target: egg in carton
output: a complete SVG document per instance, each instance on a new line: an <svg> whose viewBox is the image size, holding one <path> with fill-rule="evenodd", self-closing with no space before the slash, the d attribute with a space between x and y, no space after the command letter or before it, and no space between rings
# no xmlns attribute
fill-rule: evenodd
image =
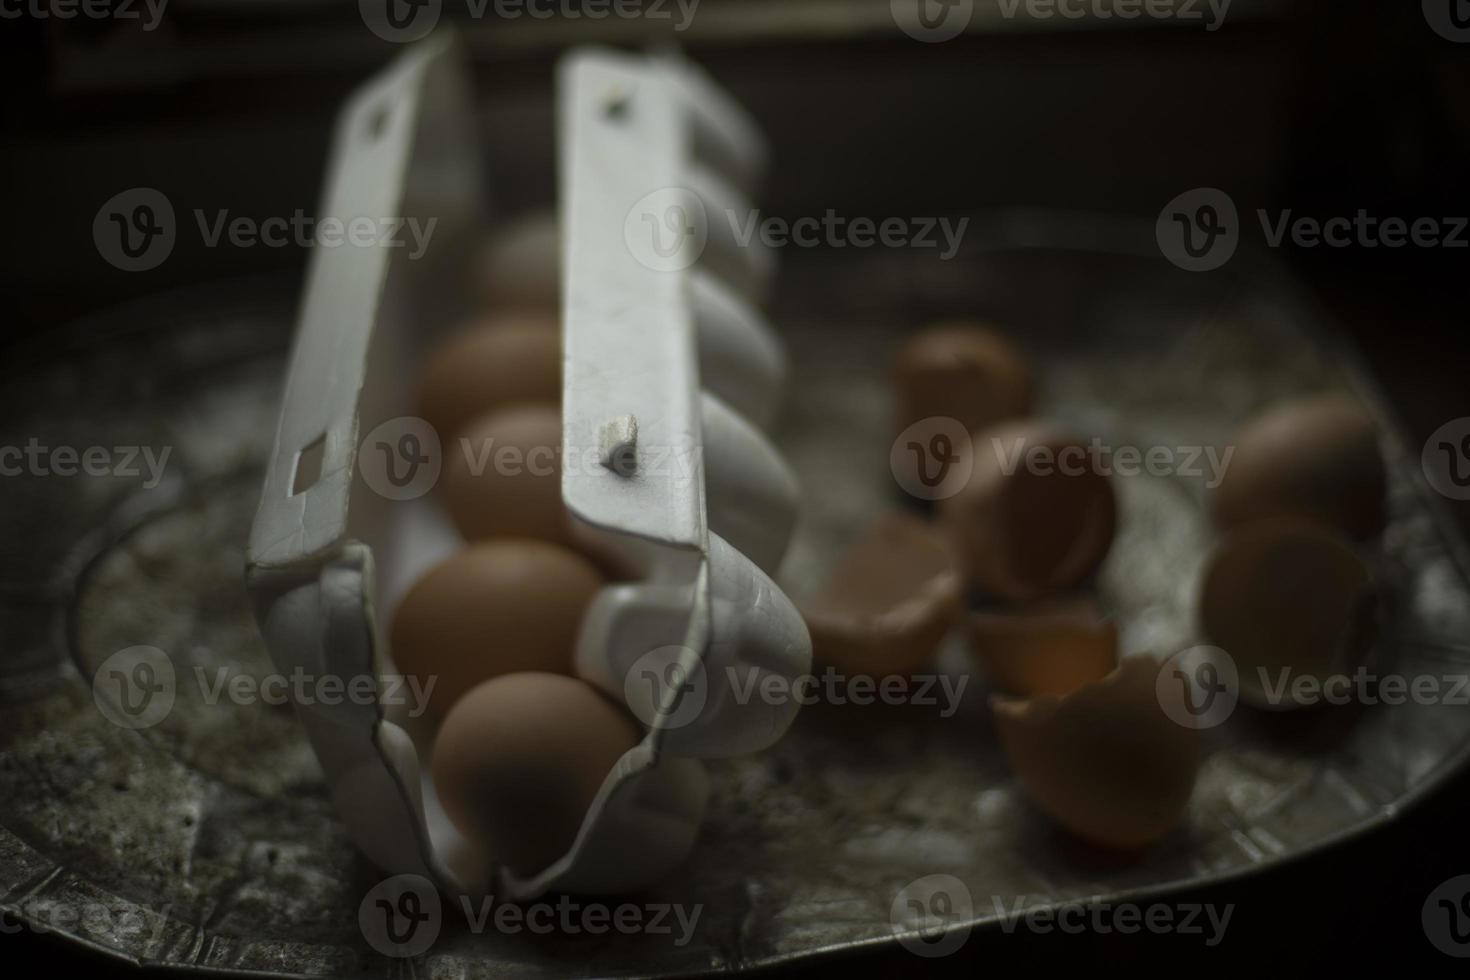
<svg viewBox="0 0 1470 980"><path fill-rule="evenodd" d="M563 467L560 493L580 536L632 571L626 580L603 586L582 618L574 671L645 721L642 740L609 771L566 853L530 875L482 858L447 818L434 791L424 736L385 694L395 673L385 618L420 575L465 545L432 493L444 459L437 432L413 415L410 381L438 329L469 309L469 271L487 225L481 155L462 44L447 32L421 41L351 97L337 123L325 194L326 215L395 217L434 229L425 254L413 258L392 243L314 249L274 447L248 548L247 576L262 634L278 671L374 680L375 698L296 705L342 821L360 850L389 874L422 874L450 894L494 894L519 901L550 891L605 893L636 889L666 874L690 852L705 812L709 786L702 759L756 752L782 737L799 705L748 696L774 675L788 685L810 669L810 641L800 616L771 578L789 538L798 502L794 479L763 433L787 372L782 348L754 306L772 272L769 255L736 241L722 215L736 215L762 171L764 150L756 129L709 80L679 57L581 49L565 56L558 73L564 456L594 463Z"/></svg>

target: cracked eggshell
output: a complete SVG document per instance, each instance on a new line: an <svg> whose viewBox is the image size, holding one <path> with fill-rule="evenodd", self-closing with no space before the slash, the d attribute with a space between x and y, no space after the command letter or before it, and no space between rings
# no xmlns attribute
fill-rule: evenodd
<svg viewBox="0 0 1470 980"><path fill-rule="evenodd" d="M1110 478L1096 468L1085 441L1042 421L1026 420L1002 424L974 434L974 465L968 484L957 494L940 502L939 514L954 540L968 582L1008 601L1030 601L1078 586L1094 572L1110 550L1117 521L1116 497Z"/></svg>
<svg viewBox="0 0 1470 980"><path fill-rule="evenodd" d="M1129 657L1110 675L1064 696L1045 695L1027 700L995 696L991 702L1000 738L1017 777L1035 804L1062 827L1082 838L1118 849L1139 849L1163 837L1181 821L1191 796L1200 763L1199 731L1173 722L1160 701L1161 694L1156 683L1161 664L1152 657Z"/></svg>
<svg viewBox="0 0 1470 980"><path fill-rule="evenodd" d="M1011 611L976 612L970 615L967 627L974 651L997 689L1013 696L1062 695L1107 676L1118 664L1118 632L1115 622L1104 618L1095 601L1088 599L1067 599L1041 602Z"/></svg>
<svg viewBox="0 0 1470 980"><path fill-rule="evenodd" d="M945 538L924 520L898 511L882 515L841 558L827 584L799 605L813 642L813 655L848 675L886 676L911 672L929 661L962 612L962 590L958 571Z"/></svg>
<svg viewBox="0 0 1470 980"><path fill-rule="evenodd" d="M1285 517L1314 520L1340 530L1360 540L1378 533L1385 524L1386 468L1379 446L1377 424L1363 407L1343 394L1330 393L1282 403L1255 417L1236 434L1232 443L1235 450L1211 502L1216 525L1228 529L1258 519Z"/></svg>
<svg viewBox="0 0 1470 980"><path fill-rule="evenodd" d="M1308 677L1320 683L1334 674L1350 674L1365 662L1376 631L1377 590L1371 571L1344 537L1321 525L1300 520L1280 519L1251 523L1232 530L1218 544L1206 565L1199 603L1199 623L1205 636L1234 659L1242 700L1269 709L1298 707L1291 682ZM1284 678L1287 682L1279 697L1271 692Z"/></svg>

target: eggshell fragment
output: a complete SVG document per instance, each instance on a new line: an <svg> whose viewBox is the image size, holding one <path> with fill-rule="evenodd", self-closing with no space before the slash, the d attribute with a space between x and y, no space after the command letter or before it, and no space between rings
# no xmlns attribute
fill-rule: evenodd
<svg viewBox="0 0 1470 980"><path fill-rule="evenodd" d="M435 683L429 695L429 711L440 716L469 689L486 680L517 671L571 672L575 644L583 615L604 581L593 566L579 554L552 544L523 539L503 539L471 545L435 566L413 585L396 610L389 628L390 652L399 672Z"/></svg>
<svg viewBox="0 0 1470 980"><path fill-rule="evenodd" d="M1095 602L1084 599L1045 601L1011 611L973 613L969 618L969 633L975 651L997 689L1021 698L1046 694L1063 695L1106 676L1118 665L1118 636L1116 624L1103 618Z"/></svg>
<svg viewBox="0 0 1470 980"><path fill-rule="evenodd" d="M561 494L562 425L560 412L554 405L530 404L501 409L467 424L455 439L448 456L443 485L445 505L455 526L466 539L475 540L506 536L535 538L564 544L572 541L570 518Z"/></svg>
<svg viewBox="0 0 1470 980"><path fill-rule="evenodd" d="M480 684L458 701L443 721L432 750L432 776L436 793L454 825L490 859L502 862L518 875L528 878L568 852L600 787L621 756L637 744L642 734L630 716L580 679L546 673L512 673Z"/></svg>
<svg viewBox="0 0 1470 980"><path fill-rule="evenodd" d="M1386 472L1374 420L1363 407L1341 394L1327 394L1280 404L1251 420L1233 439L1234 452L1213 498L1213 515L1219 527L1230 528L1252 520L1275 517L1292 517L1319 521L1360 539L1378 533L1385 523Z"/></svg>
<svg viewBox="0 0 1470 980"><path fill-rule="evenodd" d="M1117 520L1114 488L1083 441L1043 422L1028 420L1003 424L974 434L973 470L964 490L940 503L940 518L953 536L967 581L997 596L1014 601L1028 601L1074 587L1091 575L1109 552Z"/></svg>
<svg viewBox="0 0 1470 980"><path fill-rule="evenodd" d="M561 394L561 364L560 333L554 316L521 313L486 316L432 348L419 370L415 398L418 414L433 426L446 446L468 423L495 410L521 403L559 405Z"/></svg>
<svg viewBox="0 0 1470 980"><path fill-rule="evenodd" d="M1298 679L1309 678L1317 685L1336 673L1352 673L1364 660L1375 633L1376 590L1371 571L1342 536L1323 526L1299 520L1279 519L1246 524L1227 533L1211 555L1205 570L1199 605L1200 627L1207 638L1234 659L1242 699L1261 708L1289 708L1299 706L1293 690Z"/></svg>
<svg viewBox="0 0 1470 980"><path fill-rule="evenodd" d="M955 562L943 536L922 519L895 511L879 518L845 554L824 586L800 605L812 638L814 655L848 675L885 676L912 672L931 658L962 610L961 584Z"/></svg>
<svg viewBox="0 0 1470 980"><path fill-rule="evenodd" d="M1030 413L1034 387L1030 365L1019 349L997 330L973 322L957 321L938 324L914 335L895 354L891 373L895 404L894 432L900 432L917 421L932 417L954 418L969 432Z"/></svg>
<svg viewBox="0 0 1470 980"><path fill-rule="evenodd" d="M1064 696L1045 695L1028 700L992 697L992 706L1000 738L1018 778L1037 806L1064 828L1085 839L1115 848L1137 849L1158 840L1181 822L1199 770L1199 731L1173 722L1160 702L1156 681L1161 664L1151 657L1129 657L1107 677Z"/></svg>

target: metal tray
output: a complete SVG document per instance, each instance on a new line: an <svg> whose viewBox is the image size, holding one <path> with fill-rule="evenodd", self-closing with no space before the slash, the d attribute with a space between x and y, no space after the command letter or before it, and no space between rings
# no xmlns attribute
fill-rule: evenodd
<svg viewBox="0 0 1470 980"><path fill-rule="evenodd" d="M1 484L6 544L0 559L0 906L31 925L132 961L287 976L394 975L400 966L372 951L358 925L359 906L381 876L352 849L332 815L321 772L288 705L206 703L194 670L262 676L270 671L241 583L242 551L270 445L293 306L285 285L251 282L165 295L77 324L37 349L12 355L0 445L172 447L163 480L146 489L143 477L7 477ZM947 925L956 935L990 922L1023 895L1029 905L1152 894L1254 872L1388 822L1463 764L1470 747L1470 709L1405 705L1280 718L1240 711L1206 737L1207 756L1185 826L1133 865L1108 867L1081 858L1021 796L990 728L984 678L973 678L953 718L928 707L810 705L773 751L711 766L713 797L700 844L683 870L631 901L701 907L690 942L665 934L472 934L448 915L424 963L430 976L678 975L765 965L878 943L911 942L930 924L907 919L900 898L929 875L953 875L971 898ZM1039 363L1043 412L1119 445L1219 445L1250 412L1280 396L1333 384L1357 388L1386 424L1393 520L1374 559L1390 587L1384 655L1398 673L1464 673L1470 663L1470 566L1385 407L1289 280L1245 255L1210 276L1177 272L1152 250L1152 225L1093 224L1026 214L975 215L965 249L953 262L894 251L789 251L772 312L793 353L793 392L775 431L810 500L780 580L793 597L811 591L843 545L883 508L907 505L888 470L886 361L900 334L940 314L971 313L1004 322ZM1102 597L1119 615L1126 652L1172 653L1194 644L1192 596L1211 539L1197 485L1185 479L1120 478L1121 533L1098 581ZM131 731L104 718L89 683L112 653L141 643L167 651L178 680L172 710L155 726ZM942 667L957 676L972 669L960 647L945 650Z"/></svg>

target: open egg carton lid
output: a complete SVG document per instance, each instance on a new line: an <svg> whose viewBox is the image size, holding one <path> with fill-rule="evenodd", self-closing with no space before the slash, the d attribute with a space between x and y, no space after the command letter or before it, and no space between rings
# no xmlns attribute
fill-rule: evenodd
<svg viewBox="0 0 1470 980"><path fill-rule="evenodd" d="M811 646L800 616L770 578L795 522L796 488L789 471L759 429L785 376L784 355L753 303L772 271L760 255L716 242L705 259L706 234L646 262L630 233L641 200L651 209L672 187L678 215L735 206L760 172L764 150L753 127L709 82L677 57L588 51L569 54L560 76L564 321L562 496L584 534L635 570L633 580L605 586L584 617L574 660L577 673L632 709L650 731L609 772L568 853L528 879L486 864L444 817L427 776L423 748L380 704L302 705L299 712L351 839L385 872L424 876L448 892L528 898L548 891L617 892L646 885L685 859L703 818L708 783L698 759L758 751L784 735L799 705L736 699L733 685L805 674ZM250 540L247 571L261 629L277 669L348 678L389 673L384 612L408 575L436 552L416 539L439 537L425 499L371 483L357 463L388 419L415 341L407 336L436 296L452 307L462 260L485 229L467 66L452 32L424 40L356 94L342 111L327 183L325 213L436 217L440 221L434 246L418 264L387 247L315 251L272 457ZM428 430L416 448L428 468L439 467L438 435Z"/></svg>

